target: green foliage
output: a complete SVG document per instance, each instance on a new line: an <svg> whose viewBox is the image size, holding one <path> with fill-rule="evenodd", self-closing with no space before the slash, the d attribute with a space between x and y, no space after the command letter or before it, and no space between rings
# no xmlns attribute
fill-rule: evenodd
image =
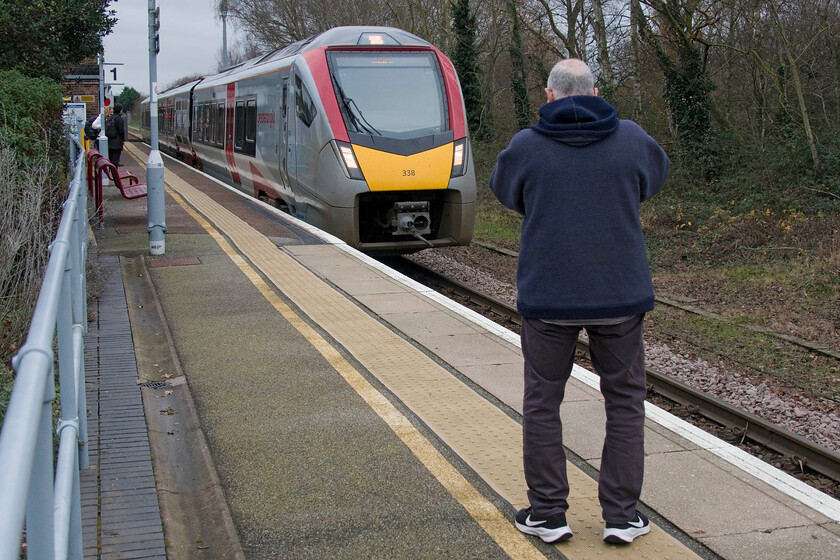
<svg viewBox="0 0 840 560"><path fill-rule="evenodd" d="M692 167L706 177L715 171L717 159L710 136L712 100L710 94L716 88L705 67L703 55L697 45L688 36L672 31L677 38L670 41L669 47L664 46L659 35L653 31L647 18L640 12L639 21L645 22L639 29L639 37L653 49L660 68L664 74L663 99L668 107L671 121L680 143L680 154L684 165ZM676 28L683 30L690 16L683 6L676 2L665 4L665 10Z"/></svg>
<svg viewBox="0 0 840 560"><path fill-rule="evenodd" d="M0 232L0 242L0 351L0 418L5 409L14 376L5 366L23 342L48 257L48 246L54 236L62 201L66 195L66 146L61 118L63 103L60 85L50 79L28 77L15 70L0 71Z"/></svg>
<svg viewBox="0 0 840 560"><path fill-rule="evenodd" d="M119 103L123 106L123 112L131 112L133 109L136 102L142 97L140 93L132 87L129 86L124 88L115 101Z"/></svg>
<svg viewBox="0 0 840 560"><path fill-rule="evenodd" d="M481 87L478 68L478 55L476 41L477 25L475 16L470 11L469 0L456 0L452 6L452 23L455 39L452 57L452 61L458 73L467 113L467 118L470 130L477 136L486 137L490 134L490 128L486 122L482 122L482 114L483 108Z"/></svg>
<svg viewBox="0 0 840 560"><path fill-rule="evenodd" d="M16 70L0 71L0 127L9 146L19 154L31 158L44 154L47 144L57 149L64 144L59 140L63 134L61 119L63 100L59 84L47 78L28 78Z"/></svg>
<svg viewBox="0 0 840 560"><path fill-rule="evenodd" d="M710 126L711 101L708 93L714 90L714 85L703 67L700 50L692 43L683 43L678 49L677 62L672 61L660 53L660 57L666 80L663 95L671 111L677 133L684 147L695 153L703 152Z"/></svg>
<svg viewBox="0 0 840 560"><path fill-rule="evenodd" d="M528 93L524 59L522 51L522 44L521 27L516 3L512 0L507 0L506 4L511 27L511 34L509 46L509 51L511 63L511 86L518 129L527 128L532 122L534 117Z"/></svg>
<svg viewBox="0 0 840 560"><path fill-rule="evenodd" d="M116 22L113 10L107 10L111 0L4 0L0 14L0 29L4 30L0 36L0 69L16 69L27 76L45 76L58 81L64 75L67 67L101 52L101 37L109 33Z"/></svg>

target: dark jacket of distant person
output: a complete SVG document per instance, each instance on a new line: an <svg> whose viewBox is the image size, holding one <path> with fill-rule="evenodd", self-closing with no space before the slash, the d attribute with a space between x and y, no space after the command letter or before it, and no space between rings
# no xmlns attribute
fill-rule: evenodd
<svg viewBox="0 0 840 560"><path fill-rule="evenodd" d="M108 120L113 119L117 130L117 135L114 137L108 137L108 142L109 150L122 150L126 139L127 139L127 133L125 121L122 111L122 108L119 104L115 106L113 115Z"/></svg>

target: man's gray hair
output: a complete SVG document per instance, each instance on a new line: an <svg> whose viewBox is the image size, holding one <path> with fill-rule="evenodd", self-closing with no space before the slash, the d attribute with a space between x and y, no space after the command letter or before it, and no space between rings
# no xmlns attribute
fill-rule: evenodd
<svg viewBox="0 0 840 560"><path fill-rule="evenodd" d="M547 84L547 88L553 92L556 99L572 95L594 95L595 80L594 76L587 64L579 59L565 59L557 63L552 69L548 78Z"/></svg>

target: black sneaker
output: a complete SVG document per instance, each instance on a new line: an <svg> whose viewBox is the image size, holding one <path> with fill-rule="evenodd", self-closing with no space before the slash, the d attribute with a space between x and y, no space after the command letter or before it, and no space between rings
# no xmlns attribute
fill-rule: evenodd
<svg viewBox="0 0 840 560"><path fill-rule="evenodd" d="M633 521L621 524L607 523L603 535L604 542L612 544L630 544L635 538L650 533L650 523L647 517L642 513L637 510L636 517Z"/></svg>
<svg viewBox="0 0 840 560"><path fill-rule="evenodd" d="M515 517L515 525L517 529L526 534L537 536L547 543L553 543L565 541L572 537L573 533L567 523L564 513L554 516L546 518L542 518L534 515L531 507L519 511Z"/></svg>

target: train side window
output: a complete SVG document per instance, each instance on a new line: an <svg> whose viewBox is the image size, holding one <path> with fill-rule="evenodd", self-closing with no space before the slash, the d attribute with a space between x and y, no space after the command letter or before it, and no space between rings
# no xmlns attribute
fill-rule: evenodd
<svg viewBox="0 0 840 560"><path fill-rule="evenodd" d="M245 127L245 136L243 148L244 152L250 155L255 155L257 111L256 108L256 99L248 99L246 102Z"/></svg>
<svg viewBox="0 0 840 560"><path fill-rule="evenodd" d="M204 118L205 106L201 103L198 108L198 119L197 117L198 125L198 131L197 138L200 142L204 140Z"/></svg>
<svg viewBox="0 0 840 560"><path fill-rule="evenodd" d="M296 103L296 112L299 119L308 127L310 127L317 113L312 99L308 91L301 81L299 76L295 76L295 85L297 90Z"/></svg>
<svg viewBox="0 0 840 560"><path fill-rule="evenodd" d="M256 152L256 123L257 115L255 98L237 101L235 106L234 123L234 150L240 152L253 156Z"/></svg>
<svg viewBox="0 0 840 560"><path fill-rule="evenodd" d="M221 146L224 144L225 109L223 102L219 102L216 106L217 117L216 124L216 145Z"/></svg>
<svg viewBox="0 0 840 560"><path fill-rule="evenodd" d="M245 108L244 101L237 101L235 105L234 124L234 149L241 152L244 145L244 138L245 128L244 124L245 114Z"/></svg>
<svg viewBox="0 0 840 560"><path fill-rule="evenodd" d="M205 109L206 115L208 122L206 133L206 141L209 143L213 143L215 140L214 133L215 135L215 111L212 109L214 108L212 104L208 103Z"/></svg>
<svg viewBox="0 0 840 560"><path fill-rule="evenodd" d="M204 103L204 135L203 137L205 142L209 142L212 141L211 116L211 105L208 103Z"/></svg>

